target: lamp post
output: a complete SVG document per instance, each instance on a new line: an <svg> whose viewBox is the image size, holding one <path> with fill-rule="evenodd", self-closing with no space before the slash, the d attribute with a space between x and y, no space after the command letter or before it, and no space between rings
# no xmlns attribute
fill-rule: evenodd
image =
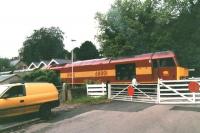
<svg viewBox="0 0 200 133"><path fill-rule="evenodd" d="M73 90L74 79L74 75L73 62L73 47L72 49L71 56L71 60L72 64L71 62L72 66L72 88ZM76 41L77 40L72 39L71 41L72 43Z"/></svg>

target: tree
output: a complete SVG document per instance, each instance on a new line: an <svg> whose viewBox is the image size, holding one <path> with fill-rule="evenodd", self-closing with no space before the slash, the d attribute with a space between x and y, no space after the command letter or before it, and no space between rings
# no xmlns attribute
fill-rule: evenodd
<svg viewBox="0 0 200 133"><path fill-rule="evenodd" d="M58 75L55 71L51 70L35 70L23 76L22 78L24 82L47 82L52 83L56 86L60 86L61 85L61 81Z"/></svg>
<svg viewBox="0 0 200 133"><path fill-rule="evenodd" d="M200 9L200 1L194 2L190 1L190 3L187 9L188 10L183 10L178 18L170 23L171 28L170 26L169 28L171 33L171 40L173 40L172 45L174 46L174 50L177 54L180 62L184 66L193 68L198 67L200 68L200 49L199 44L200 40L199 36L200 34L200 30L199 26L200 22L200 13L199 15Z"/></svg>
<svg viewBox="0 0 200 133"><path fill-rule="evenodd" d="M64 49L63 38L64 40L63 35L64 33L57 27L53 27L49 28L42 28L38 30L34 30L33 34L31 36L27 37L25 41L23 42L23 46L19 51L20 58L26 63L29 64L32 62L37 62L41 60L49 60L53 58L64 58L65 56L66 51Z"/></svg>
<svg viewBox="0 0 200 133"><path fill-rule="evenodd" d="M101 48L101 52L105 56L117 57L120 56L127 56L144 53L154 52L159 51L170 50L175 51L182 65L189 67L196 63L200 66L199 55L199 47L197 46L199 41L199 28L198 24L200 23L199 14L199 1L191 0L176 1L172 0L165 1L155 0L148 0L144 1L138 0L116 0L109 11L105 14L97 13L96 18L99 23L99 33L97 36L100 43ZM191 59L195 57L195 59Z"/></svg>
<svg viewBox="0 0 200 133"><path fill-rule="evenodd" d="M10 64L10 63L9 59L5 58L0 58L0 72L13 70L14 69Z"/></svg>
<svg viewBox="0 0 200 133"><path fill-rule="evenodd" d="M71 54L68 50L64 50L65 58L66 59L70 59L71 58Z"/></svg>
<svg viewBox="0 0 200 133"><path fill-rule="evenodd" d="M73 59L76 60L81 60L79 59L80 55L80 48L79 47L75 47L73 50Z"/></svg>
<svg viewBox="0 0 200 133"><path fill-rule="evenodd" d="M99 53L94 44L90 41L84 41L86 42L82 43L81 47L80 45L79 54L77 55L78 57L78 59L83 60L92 59L99 58Z"/></svg>
<svg viewBox="0 0 200 133"><path fill-rule="evenodd" d="M73 49L74 57L75 60L85 60L99 58L99 53L94 44L90 41L85 41L85 42L81 44L80 48L77 47Z"/></svg>
<svg viewBox="0 0 200 133"><path fill-rule="evenodd" d="M160 7L161 3L159 0L157 1L147 0L143 2L139 0L116 0L115 2L107 14L103 14L97 13L96 18L99 22L99 26L100 32L98 36L97 36L99 41L101 45L101 50L105 56L115 56L113 57L122 56L129 56L135 54L139 54L147 52L155 51L155 49L160 46L157 42L160 35L160 31L162 31L162 27L168 23L176 14L171 14L169 9L169 11L164 8Z"/></svg>

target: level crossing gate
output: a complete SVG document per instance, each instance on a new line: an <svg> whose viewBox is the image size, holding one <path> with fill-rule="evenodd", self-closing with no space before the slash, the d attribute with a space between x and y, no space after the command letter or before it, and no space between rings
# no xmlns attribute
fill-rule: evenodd
<svg viewBox="0 0 200 133"><path fill-rule="evenodd" d="M159 104L200 104L200 94L199 92L200 78L192 78L194 79L180 80L159 80L158 78L158 83L156 84L141 84L135 85L131 84L129 85L119 84L112 84L108 85L108 98L114 100L126 101L137 102L156 103ZM190 91L194 89L190 87L191 82L197 85L196 87L198 87L198 91ZM133 94L129 96L129 90L130 86L134 89ZM194 87L196 86L191 86Z"/></svg>

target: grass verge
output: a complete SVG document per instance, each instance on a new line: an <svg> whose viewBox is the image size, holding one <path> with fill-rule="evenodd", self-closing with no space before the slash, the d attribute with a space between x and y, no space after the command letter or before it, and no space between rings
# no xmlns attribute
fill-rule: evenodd
<svg viewBox="0 0 200 133"><path fill-rule="evenodd" d="M83 96L81 97L77 98L70 100L72 101L68 101L65 103L70 104L97 104L106 103L110 102L109 98L108 100L106 96L100 97L98 97L94 98L96 97Z"/></svg>

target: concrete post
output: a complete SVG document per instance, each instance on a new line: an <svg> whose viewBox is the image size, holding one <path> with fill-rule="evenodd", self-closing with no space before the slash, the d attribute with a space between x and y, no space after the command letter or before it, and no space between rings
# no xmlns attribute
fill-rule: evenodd
<svg viewBox="0 0 200 133"><path fill-rule="evenodd" d="M69 85L67 85L67 100L70 101L72 100L72 95L71 91L72 87Z"/></svg>
<svg viewBox="0 0 200 133"><path fill-rule="evenodd" d="M66 100L66 83L63 83L62 88L60 94L60 103L64 103Z"/></svg>

